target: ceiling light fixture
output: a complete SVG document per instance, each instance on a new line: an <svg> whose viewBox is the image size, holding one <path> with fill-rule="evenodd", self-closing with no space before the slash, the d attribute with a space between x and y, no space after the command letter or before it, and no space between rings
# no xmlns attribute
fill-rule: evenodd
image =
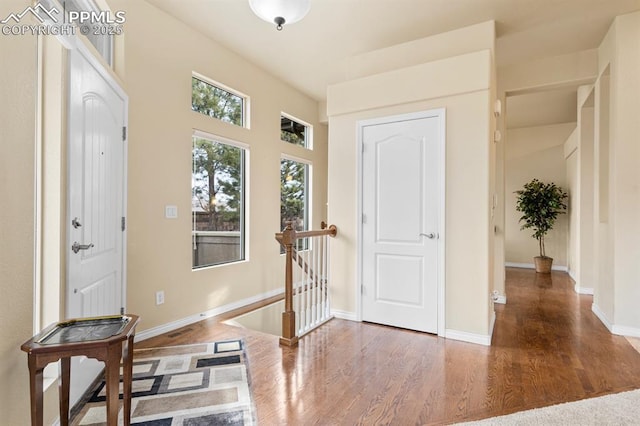
<svg viewBox="0 0 640 426"><path fill-rule="evenodd" d="M249 0L249 4L254 13L259 17L264 20L271 23L275 23L277 30L281 31L285 24L292 24L302 19L310 11L310 0Z"/></svg>

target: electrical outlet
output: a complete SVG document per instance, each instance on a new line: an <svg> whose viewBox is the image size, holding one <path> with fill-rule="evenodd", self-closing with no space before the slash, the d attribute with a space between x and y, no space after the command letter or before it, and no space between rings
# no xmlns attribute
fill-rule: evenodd
<svg viewBox="0 0 640 426"><path fill-rule="evenodd" d="M164 303L165 300L164 295L164 291L157 291L155 297L156 295L156 305L160 305Z"/></svg>

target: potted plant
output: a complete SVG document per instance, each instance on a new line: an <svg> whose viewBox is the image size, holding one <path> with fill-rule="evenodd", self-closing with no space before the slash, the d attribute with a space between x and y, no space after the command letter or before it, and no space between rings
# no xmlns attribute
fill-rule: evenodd
<svg viewBox="0 0 640 426"><path fill-rule="evenodd" d="M546 256L544 238L547 233L552 229L559 214L565 213L567 207L565 203L567 195L563 190L552 182L547 184L536 179L534 179L524 185L523 189L514 192L517 194L516 210L522 212L522 216L518 221L522 223L521 230L528 229L533 229L532 237L538 240L539 245L540 255L534 258L536 272L546 273L550 273L553 260L553 258Z"/></svg>

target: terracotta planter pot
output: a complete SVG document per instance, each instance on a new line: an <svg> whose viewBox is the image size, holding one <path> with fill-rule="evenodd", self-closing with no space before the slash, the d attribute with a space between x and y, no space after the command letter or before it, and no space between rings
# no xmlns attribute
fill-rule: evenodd
<svg viewBox="0 0 640 426"><path fill-rule="evenodd" d="M552 268L553 258L548 257L544 257L536 256L538 257L534 257L535 268L537 273L550 273Z"/></svg>

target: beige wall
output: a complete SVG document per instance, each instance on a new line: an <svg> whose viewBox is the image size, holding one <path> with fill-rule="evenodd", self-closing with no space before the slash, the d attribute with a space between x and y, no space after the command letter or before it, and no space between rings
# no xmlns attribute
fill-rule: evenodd
<svg viewBox="0 0 640 426"><path fill-rule="evenodd" d="M0 423L10 425L23 425L29 423L29 379L26 354L20 351L20 345L33 335L34 327L33 297L34 293L34 248L35 205L34 178L37 72L37 46L35 36L9 36L1 35L0 40L0 49L3 59L0 68L0 150L0 197L2 204L0 211L0 321L0 381ZM6 16L10 13L22 11L30 3L25 0L10 0L0 3L0 16Z"/></svg>
<svg viewBox="0 0 640 426"><path fill-rule="evenodd" d="M426 63L487 49L494 49L495 31L495 21L487 21L478 24L419 39L377 50L356 55L348 60L347 79L351 80L398 69L410 67L414 65Z"/></svg>
<svg viewBox="0 0 640 426"><path fill-rule="evenodd" d="M563 145L576 127L575 123L514 129L508 129L505 153L505 255L507 263L533 264L533 256L539 256L538 241L531 237L531 230L520 230L519 218L521 214L515 210L516 200L515 191L521 189L524 184L534 178L547 182L554 182L566 191L567 187ZM560 215L553 230L549 232L545 238L546 254L554 259L554 266L567 267L568 228L568 215Z"/></svg>
<svg viewBox="0 0 640 426"><path fill-rule="evenodd" d="M615 271L616 279L615 306L616 304L615 325L632 328L636 334L640 336L640 310L637 303L640 298L640 268L638 262L640 258L640 222L638 214L640 210L640 144L638 140L640 133L640 39L640 12L617 17L615 23L618 33L616 47L617 61L612 88L612 99L613 115L611 123L613 132L612 165L614 190L611 198L615 209L614 215L616 248Z"/></svg>
<svg viewBox="0 0 640 426"><path fill-rule="evenodd" d="M333 246L331 271L334 284L331 302L336 309L355 316L359 310L356 293L358 245L357 207L358 203L357 172L356 125L359 120L438 108L446 108L446 225L445 236L446 246L445 287L447 336L457 338L486 337L490 335L490 304L486 303L489 297L491 272L489 234L493 229L490 211L490 159L492 99L491 76L492 55L490 49L375 75L328 87L329 139L329 219L344 230ZM424 84L429 81L438 81L438 85Z"/></svg>
<svg viewBox="0 0 640 426"><path fill-rule="evenodd" d="M534 60L503 66L498 69L500 93L509 92L520 92L524 93L530 90L536 90L542 87L549 89L566 85L591 83L597 77L598 63L598 49L588 50Z"/></svg>
<svg viewBox="0 0 640 426"><path fill-rule="evenodd" d="M640 222L637 214L640 209L640 199L637 189L640 185L640 145L637 138L640 133L640 95L640 45L640 12L617 17L599 48L599 63L600 77L596 83L595 102L596 212L595 216L597 257L599 261L598 279L594 296L594 310L614 333L640 335L640 311L636 308L640 295L638 260L640 256Z"/></svg>
<svg viewBox="0 0 640 426"><path fill-rule="evenodd" d="M594 100L594 90L593 85L580 87L578 91L578 124L577 128L579 132L578 149L579 160L578 181L579 188L578 237L578 245L577 254L579 262L577 271L572 270L578 291L593 294L596 279L595 274L596 270L595 266L594 223Z"/></svg>
<svg viewBox="0 0 640 426"><path fill-rule="evenodd" d="M128 253L127 284L128 310L143 317L139 330L145 330L274 290L282 288L284 268L274 234L279 231L279 166L282 153L313 161L312 226L317 229L326 217L326 126L318 124L318 104L245 60L145 2L109 1L113 10L126 10L127 19L124 40L124 87L129 97L128 204ZM249 146L248 208L248 261L195 271L191 271L191 136L194 129L236 140ZM194 71L250 96L250 129L240 128L191 111L191 76ZM310 151L280 141L279 115L282 111L314 125L314 150ZM164 219L164 205L177 205L178 219ZM165 304L155 306L155 291L165 291Z"/></svg>
<svg viewBox="0 0 640 426"><path fill-rule="evenodd" d="M611 106L610 98L611 92L611 63L614 59L610 53L615 51L616 32L615 22L600 46L601 74L595 84L594 147L594 234L596 270L596 285L594 289L594 308L600 312L606 323L613 324L614 318L614 300L615 292L613 263L614 259L614 244L609 221L610 213L609 197L611 190L611 181L610 177L611 163L610 148L611 132L610 128Z"/></svg>

